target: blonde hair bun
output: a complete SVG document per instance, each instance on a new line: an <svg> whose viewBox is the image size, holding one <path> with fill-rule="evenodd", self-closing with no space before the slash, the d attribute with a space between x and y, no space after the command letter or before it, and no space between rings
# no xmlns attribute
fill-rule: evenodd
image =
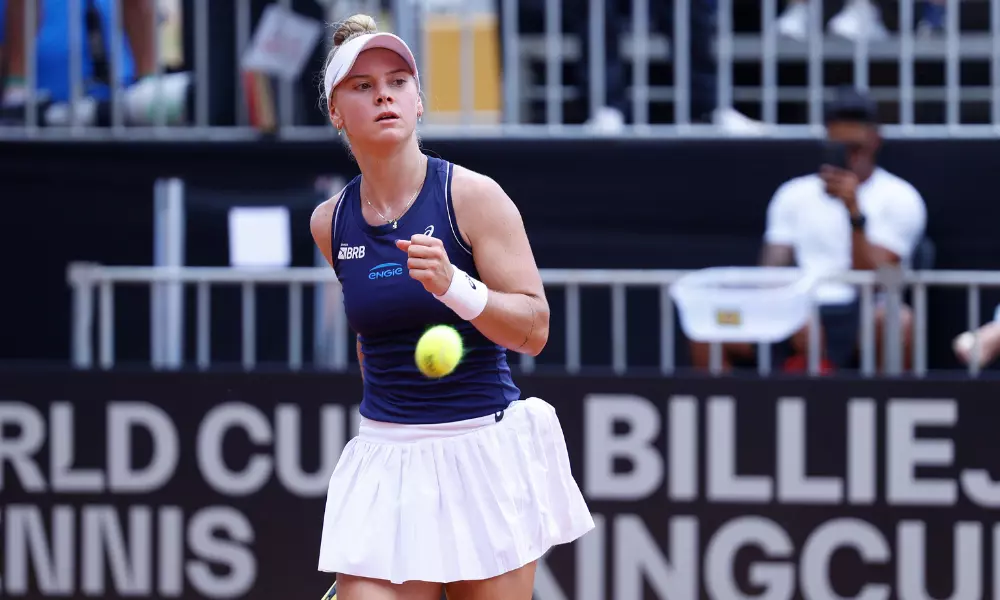
<svg viewBox="0 0 1000 600"><path fill-rule="evenodd" d="M349 17L340 23L333 36L333 43L335 47L339 47L352 39L361 35L369 34L378 32L377 25L373 17L363 14L356 14Z"/></svg>

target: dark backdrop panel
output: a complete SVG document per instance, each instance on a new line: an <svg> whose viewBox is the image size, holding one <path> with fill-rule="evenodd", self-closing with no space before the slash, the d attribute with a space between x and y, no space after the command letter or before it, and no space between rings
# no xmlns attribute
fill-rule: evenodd
<svg viewBox="0 0 1000 600"><path fill-rule="evenodd" d="M723 264L748 265L757 260L766 204L778 184L815 168L821 154L817 143L808 141L505 140L451 140L426 142L426 146L448 159L488 174L501 183L520 208L540 266L575 268L697 268ZM0 357L65 361L69 350L69 294L65 282L65 265L72 260L91 260L109 264L142 265L152 261L152 188L156 177L179 176L199 191L274 193L312 188L319 175L355 176L358 167L337 143L201 143L166 144L10 143L0 145L0 193L5 211L0 226L0 247L9 264L0 326L6 335ZM1000 239L995 234L991 190L1000 188L1000 172L995 167L998 141L888 141L882 158L885 167L914 183L929 205L929 233L937 244L937 268L1000 269ZM965 296L959 291L931 293L930 343L933 367L955 366L948 347L950 338L965 327ZM190 264L218 264L225 231L222 220L189 225L202 237L188 245ZM607 327L588 328L584 356L586 363L607 363ZM311 264L311 240L305 222L307 211L295 210L295 264ZM642 326L630 344L630 357L656 365L658 346L640 335L651 330ZM649 322L655 302L638 298L630 309L630 321ZM588 302L602 322L609 303L605 294L594 293ZM562 360L561 341L555 340L541 362ZM984 293L983 316L992 310L998 296ZM143 341L122 342L121 348L148 352Z"/></svg>

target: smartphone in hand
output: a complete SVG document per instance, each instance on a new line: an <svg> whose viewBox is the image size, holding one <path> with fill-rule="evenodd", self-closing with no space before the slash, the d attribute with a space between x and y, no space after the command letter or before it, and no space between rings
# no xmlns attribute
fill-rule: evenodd
<svg viewBox="0 0 1000 600"><path fill-rule="evenodd" d="M839 142L828 141L824 143L823 151L822 164L841 169L848 169L848 156L847 145Z"/></svg>

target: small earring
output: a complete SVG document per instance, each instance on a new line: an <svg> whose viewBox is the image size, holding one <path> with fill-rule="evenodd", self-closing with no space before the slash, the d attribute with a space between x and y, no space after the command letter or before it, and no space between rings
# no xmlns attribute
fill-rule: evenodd
<svg viewBox="0 0 1000 600"><path fill-rule="evenodd" d="M338 127L337 130L337 135L340 136L342 135L342 128Z"/></svg>

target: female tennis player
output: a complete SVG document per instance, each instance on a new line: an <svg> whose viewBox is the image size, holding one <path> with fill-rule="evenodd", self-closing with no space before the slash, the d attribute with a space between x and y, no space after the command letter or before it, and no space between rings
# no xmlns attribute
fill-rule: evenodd
<svg viewBox="0 0 1000 600"><path fill-rule="evenodd" d="M415 129L423 112L416 61L403 39L377 30L371 17L357 14L339 25L323 79L331 123L348 142L362 174L314 211L311 234L342 282L347 319L358 335L358 354L364 381L360 432L346 447L330 480L318 569L337 574L338 600L439 600L443 587L450 600L531 599L536 561L554 545L571 542L593 528L594 522L571 472L563 434L553 407L538 398L521 399L507 362L507 349L537 355L547 342L549 309L519 211L497 183L485 176L422 153ZM415 344L424 331L434 324L452 324L463 337L465 354L456 371L440 379L427 379L416 369Z"/></svg>

